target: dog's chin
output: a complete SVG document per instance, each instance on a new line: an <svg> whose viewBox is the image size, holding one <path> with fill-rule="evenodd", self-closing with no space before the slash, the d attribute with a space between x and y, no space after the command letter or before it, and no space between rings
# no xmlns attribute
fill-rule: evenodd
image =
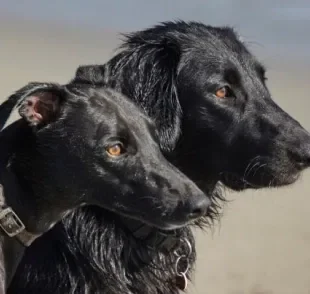
<svg viewBox="0 0 310 294"><path fill-rule="evenodd" d="M277 187L281 187L290 185L294 183L299 179L301 172L297 170L293 170L285 172L282 171L278 173L269 171L263 172L253 177L244 178L241 176L229 174L223 174L221 181L225 186L235 191L242 191L246 189L257 189Z"/></svg>

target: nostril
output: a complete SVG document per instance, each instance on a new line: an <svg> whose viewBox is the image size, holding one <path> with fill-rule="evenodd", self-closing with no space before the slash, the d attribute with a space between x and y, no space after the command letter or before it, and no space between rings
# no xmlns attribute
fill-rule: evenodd
<svg viewBox="0 0 310 294"><path fill-rule="evenodd" d="M170 190L169 188L169 193L173 195L179 195L179 191L177 189L171 188Z"/></svg>
<svg viewBox="0 0 310 294"><path fill-rule="evenodd" d="M305 158L305 162L308 164L310 164L310 148L309 148L306 153Z"/></svg>
<svg viewBox="0 0 310 294"><path fill-rule="evenodd" d="M192 211L189 215L189 219L194 219L198 218L203 215L205 214L205 213L202 208L196 208L196 209Z"/></svg>
<svg viewBox="0 0 310 294"><path fill-rule="evenodd" d="M205 215L207 212L207 210L210 205L210 201L205 195L204 197L197 201L193 202L192 203L190 206L190 210L188 216L189 219L195 219Z"/></svg>
<svg viewBox="0 0 310 294"><path fill-rule="evenodd" d="M310 152L290 152L289 154L292 160L298 165L302 168L308 167L310 164Z"/></svg>

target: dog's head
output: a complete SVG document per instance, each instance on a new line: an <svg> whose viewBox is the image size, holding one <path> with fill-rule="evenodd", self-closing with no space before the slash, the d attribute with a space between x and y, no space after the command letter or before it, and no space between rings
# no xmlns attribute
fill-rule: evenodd
<svg viewBox="0 0 310 294"><path fill-rule="evenodd" d="M199 42L191 39L188 49L183 53L178 75L179 95L180 102L184 110L184 132L191 133L196 127L196 134L192 137L200 141L200 145L207 146L198 151L202 158L207 154L206 158L212 159L214 169L220 176L220 180L230 187L238 190L251 187L255 188L286 185L294 182L302 170L310 165L310 135L299 123L277 105L271 96L266 84L265 69L248 50L231 28L213 28L197 25L197 29L201 35ZM187 145L185 149L192 148Z"/></svg>
<svg viewBox="0 0 310 294"><path fill-rule="evenodd" d="M263 67L249 51L232 29L206 26L199 23L168 23L130 35L125 41L121 52L104 66L85 66L78 69L75 80L95 83L102 82L115 87L136 101L155 121L159 130L161 146L189 176L200 182L204 179L222 180L227 186L238 190L249 187L256 188L270 186L279 186L293 183L297 178L301 170L309 166L310 158L310 136L297 122L277 105L271 97L265 82L265 71Z"/></svg>
<svg viewBox="0 0 310 294"><path fill-rule="evenodd" d="M172 229L183 226L197 218L206 214L210 202L203 192L191 181L165 159L162 155L156 139L156 132L153 123L131 102L123 96L111 90L81 85L60 86L55 84L44 84L39 83L28 85L12 96L11 100L19 101L19 112L23 119L31 126L28 137L18 146L11 163L12 169L24 183L29 183L40 207L46 214L52 213L54 208L70 209L83 204L93 204L163 229Z"/></svg>

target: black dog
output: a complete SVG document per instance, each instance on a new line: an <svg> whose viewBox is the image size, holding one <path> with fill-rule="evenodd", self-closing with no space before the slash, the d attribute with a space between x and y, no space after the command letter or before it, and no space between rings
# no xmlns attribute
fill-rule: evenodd
<svg viewBox="0 0 310 294"><path fill-rule="evenodd" d="M155 120L162 149L167 157L193 180L205 191L213 193L213 211L217 207L216 200L221 198L220 192L216 192L216 185L220 180L227 186L236 190L287 185L293 183L303 169L309 166L310 154L310 135L273 101L265 83L265 70L239 39L232 29L206 26L199 23L170 22L128 36L120 52L105 65L80 67L72 83L106 84L126 94ZM148 237L157 231L150 228L146 236L139 234L125 221L115 215L96 208L82 208L70 215L29 249L13 282L10 293L102 293L163 294L178 293L183 286L176 277L181 270L175 269L178 259L173 250L165 252L163 247L156 244ZM175 230L179 237L176 245L182 254L189 255L181 240L188 239L194 248L194 240L190 228ZM192 267L195 257L195 250L186 260ZM182 271L187 267L183 264Z"/></svg>
<svg viewBox="0 0 310 294"><path fill-rule="evenodd" d="M121 215L145 222L160 229L174 229L182 227L197 218L206 214L210 201L199 188L164 158L156 141L156 134L154 125L131 101L110 90L86 86L71 85L63 87L55 84L30 84L9 98L13 105L20 99L19 111L24 120L19 121L19 143L11 146L8 168L16 177L17 182L7 177L3 171L2 183L4 187L5 203L2 204L1 213L4 205L11 207L23 222L29 234L25 243L25 234L21 242L28 246L34 239L50 229L54 224L71 211L79 206L87 204L97 205ZM2 232L1 247L4 251L4 259L7 259L4 248L9 248L8 244L14 241ZM15 259L24 252L20 247L14 254ZM15 182L25 191L25 195L16 190ZM2 145L9 141L1 140Z"/></svg>

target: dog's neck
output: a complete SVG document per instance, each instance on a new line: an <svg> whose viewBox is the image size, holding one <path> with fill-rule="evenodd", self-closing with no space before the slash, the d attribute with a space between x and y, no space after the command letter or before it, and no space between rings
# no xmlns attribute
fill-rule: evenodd
<svg viewBox="0 0 310 294"><path fill-rule="evenodd" d="M4 191L4 195L8 195L5 200L5 204L13 209L16 214L21 220L26 227L27 231L35 235L41 235L49 230L69 212L73 210L72 202L66 202L66 193L71 193L72 189L69 190L61 189L63 196L61 203L52 205L56 189L52 178L47 171L49 169L45 164L44 158L40 158L40 153L35 144L36 140L32 130L24 121L20 120L12 124L1 132L0 157L0 165L1 179L0 184L3 183ZM82 194L83 191L76 191ZM80 204L77 201L76 207ZM80 199L77 195L76 199Z"/></svg>
<svg viewBox="0 0 310 294"><path fill-rule="evenodd" d="M73 209L72 204L67 202L66 201L66 193L73 192L69 190L64 189L60 192L57 188L53 186L53 181L48 172L44 172L49 169L44 164L43 159L37 158L34 160L32 156L39 151L30 149L27 145L22 146L22 151L16 151L14 155L9 159L7 167L11 174L15 176L15 180L19 184L15 185L9 184L3 188L11 190L4 194L10 195L10 196L7 200L8 205L12 207L24 224L27 230L32 233L37 235L41 235L49 230L68 213ZM54 195L57 193L63 193L62 201L54 204ZM79 206L78 200L75 207ZM14 199L11 195L16 195ZM79 199L78 195L75 199Z"/></svg>
<svg viewBox="0 0 310 294"><path fill-rule="evenodd" d="M36 222L35 204L32 198L28 197L29 193L23 189L15 174L7 167L2 170L1 177L2 192L0 198L0 207L1 211L7 208L11 209L21 221L26 228L30 227L31 229L31 224ZM33 239L35 239L35 235L39 236L41 232L36 232L31 230L33 234Z"/></svg>
<svg viewBox="0 0 310 294"><path fill-rule="evenodd" d="M51 205L48 201L49 197L51 200L54 192L52 190L44 191L46 190L37 184L36 179L26 179L21 176L27 170L31 173L36 174L30 165L24 167L26 168L21 170L16 166L12 167L11 172L15 177L17 183L16 185L10 184L4 186L5 190L9 190L5 194L11 196L6 199L7 205L13 208L15 212L24 224L28 232L32 233L34 235L39 236L45 233L49 230L68 213L72 211L72 207L66 204L62 205ZM12 198L11 195L19 195L19 197ZM15 168L20 171L15 174ZM36 187L35 191L32 187Z"/></svg>
<svg viewBox="0 0 310 294"><path fill-rule="evenodd" d="M21 189L28 187L21 186L15 174L8 167L2 169L1 173L0 206L0 225L2 226L0 229L0 271L1 269L0 278L1 283L0 288L6 289L10 283L14 275L18 265L21 260L25 250L26 246L28 246L44 233L52 227L56 222L51 222L51 215L44 216L46 215L37 214L37 207L35 206L34 199L28 196L27 189ZM60 213L54 216L57 220L61 220ZM9 214L5 212L9 210ZM7 215L4 217L1 215Z"/></svg>
<svg viewBox="0 0 310 294"><path fill-rule="evenodd" d="M16 142L12 139L23 139L29 133L28 130L19 133L14 136L14 129L15 125L21 129L20 123L16 122L11 128L13 136L6 130L2 131L0 150L1 150L0 165L0 260L0 293L4 293L14 275L18 265L22 258L26 247L30 245L33 241L51 228L56 222L60 220L65 213L64 210L51 210L51 215L49 208L40 203L40 198L33 196L31 187L34 183L23 179L20 174L15 172L17 169L22 175L24 171L31 171L31 160L22 161L25 158L19 158L15 148L19 146L23 147L23 140ZM18 170L18 161L24 169ZM9 136L8 143L6 136ZM13 142L17 144L9 144Z"/></svg>
<svg viewBox="0 0 310 294"><path fill-rule="evenodd" d="M6 228L0 228L0 274L1 286L0 284L1 293L6 293L5 289L7 288L11 281L13 277L19 263L23 255L25 250L25 246L16 237L10 236L3 230ZM18 202L15 198L15 194L12 194L11 201L8 202L6 198L2 188L0 190L0 205L1 215L9 206L13 204L13 210L19 206L15 204ZM1 183L7 185L11 185L15 183L8 183L8 177L4 176L2 172ZM36 236L29 235L22 233L25 238L24 240L29 242L34 240ZM14 228L15 223L13 223L11 218L7 223L6 229ZM15 189L16 184L11 187ZM27 236L29 238L27 241Z"/></svg>

